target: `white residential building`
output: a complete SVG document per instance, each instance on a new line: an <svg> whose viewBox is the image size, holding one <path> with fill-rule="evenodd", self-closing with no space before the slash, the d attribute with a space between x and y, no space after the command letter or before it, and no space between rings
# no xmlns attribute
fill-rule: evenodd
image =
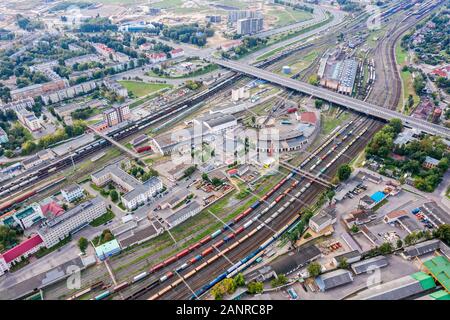
<svg viewBox="0 0 450 320"><path fill-rule="evenodd" d="M83 197L84 197L84 190L79 185L75 184L73 184L61 190L61 193L66 201L68 202L72 202Z"/></svg>
<svg viewBox="0 0 450 320"><path fill-rule="evenodd" d="M153 177L143 183L119 168L118 164L112 164L105 167L101 170L92 174L91 177L93 183L98 186L103 186L110 182L112 182L116 184L126 191L121 197L121 201L128 210L132 210L141 205L156 195L163 187L162 181L158 177Z"/></svg>
<svg viewBox="0 0 450 320"><path fill-rule="evenodd" d="M47 222L40 228L38 232L47 248L52 247L65 238L86 226L86 225L107 212L106 204L102 198L99 196L95 198L84 202L74 208L69 210L62 214Z"/></svg>

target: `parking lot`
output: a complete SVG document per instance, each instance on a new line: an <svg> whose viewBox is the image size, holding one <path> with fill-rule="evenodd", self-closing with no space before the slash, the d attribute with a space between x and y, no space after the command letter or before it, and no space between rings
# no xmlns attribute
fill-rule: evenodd
<svg viewBox="0 0 450 320"><path fill-rule="evenodd" d="M308 284L304 285L298 282L289 287L294 289L298 296L298 300L341 300L356 292L377 284L381 282L387 282L419 271L419 266L413 262L405 260L399 256L395 255L392 255L387 257L389 263L387 267L382 268L375 272L357 275L353 275L354 279L351 283L328 290L324 292L317 291L313 292ZM286 300L291 298L287 292L287 288L283 288L285 289L272 292L267 295L274 300Z"/></svg>

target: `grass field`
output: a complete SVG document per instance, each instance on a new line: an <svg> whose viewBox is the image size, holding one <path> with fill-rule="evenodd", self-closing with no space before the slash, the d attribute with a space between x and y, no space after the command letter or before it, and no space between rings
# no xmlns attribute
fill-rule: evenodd
<svg viewBox="0 0 450 320"><path fill-rule="evenodd" d="M409 113L410 109L414 108L420 101L420 97L416 93L413 86L413 77L410 71L400 71L401 81L402 79L403 95L403 99L400 99L398 104L397 109L404 112ZM404 66L408 64L407 58L409 53L401 47L399 42L397 43L395 49L395 55L399 70ZM407 103L409 95L413 96L414 103L412 107L408 109L404 104Z"/></svg>
<svg viewBox="0 0 450 320"><path fill-rule="evenodd" d="M311 26L305 28L301 28L295 31L291 31L287 33L276 35L269 39L267 46L270 46L288 39L293 38L300 35L320 27L328 23L334 19L334 16L328 14L328 18L321 22ZM285 45L267 52L256 58L256 61L264 60L292 45L297 43L300 41L304 42L307 38L295 41L294 41Z"/></svg>
<svg viewBox="0 0 450 320"><path fill-rule="evenodd" d="M337 119L333 111L331 113L324 115L323 113L321 116L321 134L323 135L327 135L334 129L339 125L348 119L350 115L346 112L342 114Z"/></svg>
<svg viewBox="0 0 450 320"><path fill-rule="evenodd" d="M412 74L408 71L401 71L401 77L403 84L403 95L405 103L408 101L408 96L411 94L413 97L414 103L412 108L417 105L420 101L420 98L416 93L413 86L413 79ZM403 106L402 105L402 101L399 102L399 107Z"/></svg>
<svg viewBox="0 0 450 320"><path fill-rule="evenodd" d="M395 50L396 59L398 64L400 65L404 65L406 61L407 57L407 53L400 45L400 43L397 43Z"/></svg>
<svg viewBox="0 0 450 320"><path fill-rule="evenodd" d="M219 66L215 64L210 64L191 72L193 73L177 76L169 76L156 74L156 73L150 70L150 71L145 74L152 77L164 78L169 79L180 79L196 77L203 75L216 70L219 69Z"/></svg>
<svg viewBox="0 0 450 320"><path fill-rule="evenodd" d="M311 14L307 12L298 10L294 10L290 8L286 8L284 9L273 9L269 11L269 14L277 18L277 23L276 21L275 27L280 27L284 26L298 22L300 22L308 20L312 18Z"/></svg>
<svg viewBox="0 0 450 320"><path fill-rule="evenodd" d="M303 57L299 57L299 58L296 62L289 65L291 68L291 74L283 74L281 69L277 70L277 73L290 77L293 74L297 73L305 69L306 68L317 58L318 54L316 51L312 51L305 56Z"/></svg>
<svg viewBox="0 0 450 320"><path fill-rule="evenodd" d="M90 224L93 227L98 227L111 220L115 217L115 215L111 210L107 210L107 212L99 217L93 220Z"/></svg>
<svg viewBox="0 0 450 320"><path fill-rule="evenodd" d="M165 88L171 88L172 86L167 84L153 83L149 83L134 81L118 81L121 85L125 87L128 91L132 92L136 97L141 97L150 94L154 93Z"/></svg>

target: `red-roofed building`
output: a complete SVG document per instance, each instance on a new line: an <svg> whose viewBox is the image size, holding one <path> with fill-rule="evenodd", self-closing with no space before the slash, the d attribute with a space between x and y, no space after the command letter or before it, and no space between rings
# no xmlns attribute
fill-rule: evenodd
<svg viewBox="0 0 450 320"><path fill-rule="evenodd" d="M174 49L170 51L171 57L174 58L180 57L184 55L184 50L181 48L176 48L178 49Z"/></svg>
<svg viewBox="0 0 450 320"><path fill-rule="evenodd" d="M431 73L432 74L441 77L448 78L446 79L450 78L450 65L448 65L443 67L434 69Z"/></svg>
<svg viewBox="0 0 450 320"><path fill-rule="evenodd" d="M64 209L60 206L54 201L53 201L41 206L41 208L42 212L46 218L52 218L56 217L60 215L64 212Z"/></svg>
<svg viewBox="0 0 450 320"><path fill-rule="evenodd" d="M309 124L314 125L316 125L317 119L316 114L313 112L303 112L297 116L298 121Z"/></svg>
<svg viewBox="0 0 450 320"><path fill-rule="evenodd" d="M164 53L151 53L153 54L148 54L147 56L150 60L151 63L155 63L160 62L167 60L167 55Z"/></svg>
<svg viewBox="0 0 450 320"><path fill-rule="evenodd" d="M37 234L24 241L18 245L1 254L0 255L0 276L11 267L15 263L19 262L24 256L24 258L34 253L40 248L44 246L44 243L40 235Z"/></svg>
<svg viewBox="0 0 450 320"><path fill-rule="evenodd" d="M395 210L397 211L393 211L385 215L383 219L385 223L392 223L396 221L400 218L407 215L407 212L404 210Z"/></svg>

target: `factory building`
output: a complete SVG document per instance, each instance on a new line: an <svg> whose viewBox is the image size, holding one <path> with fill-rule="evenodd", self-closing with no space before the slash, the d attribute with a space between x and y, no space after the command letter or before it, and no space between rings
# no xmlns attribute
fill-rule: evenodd
<svg viewBox="0 0 450 320"><path fill-rule="evenodd" d="M316 277L315 281L321 292L326 291L349 283L353 281L353 277L350 271L342 269L339 269L334 271L320 275L320 276Z"/></svg>
<svg viewBox="0 0 450 320"><path fill-rule="evenodd" d="M356 77L358 66L358 62L353 59L348 59L340 60L328 57L326 57L321 59L318 71L318 77L319 77L321 86L328 88L343 94L350 95L352 94L353 89Z"/></svg>
<svg viewBox="0 0 450 320"><path fill-rule="evenodd" d="M417 272L417 273L403 277L387 282L382 283L360 292L350 298L350 300L401 300L436 287L432 277L422 272Z"/></svg>

